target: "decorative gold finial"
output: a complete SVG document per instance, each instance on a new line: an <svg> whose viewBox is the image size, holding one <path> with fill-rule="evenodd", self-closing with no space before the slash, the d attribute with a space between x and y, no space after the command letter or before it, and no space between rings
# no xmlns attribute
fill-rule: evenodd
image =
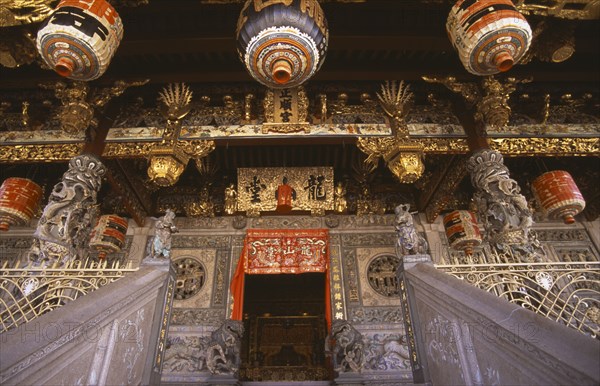
<svg viewBox="0 0 600 386"><path fill-rule="evenodd" d="M409 89L408 85L405 86L403 81L398 82L394 81L386 81L381 87L381 93L377 93L377 96L384 111L392 120L391 124L393 132L394 130L397 135L408 139L409 134L404 121L404 118L408 112L408 105L414 95Z"/></svg>
<svg viewBox="0 0 600 386"><path fill-rule="evenodd" d="M390 125L395 137L374 138L360 137L357 142L359 149L369 156L364 160L371 173L378 165L379 157L383 157L387 167L398 179L402 183L413 183L421 177L425 168L422 161L423 153L423 146L411 138L405 120L410 102L413 97L408 85L405 86L404 82L387 81L381 87L381 93L376 94L385 113L390 117ZM364 103L368 103L370 98L366 94L360 97Z"/></svg>
<svg viewBox="0 0 600 386"><path fill-rule="evenodd" d="M182 83L171 83L159 93L159 99L164 105L164 106L161 112L170 120L175 121L179 120L186 116L191 109L190 104L192 97L192 92L186 84Z"/></svg>

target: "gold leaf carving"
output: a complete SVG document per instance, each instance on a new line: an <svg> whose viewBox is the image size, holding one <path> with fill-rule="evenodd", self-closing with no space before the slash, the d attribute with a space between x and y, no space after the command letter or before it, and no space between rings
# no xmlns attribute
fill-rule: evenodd
<svg viewBox="0 0 600 386"><path fill-rule="evenodd" d="M103 157L112 158L130 158L145 157L149 154L151 149L157 142L148 142L146 143L135 142L131 143L107 143L103 153Z"/></svg>
<svg viewBox="0 0 600 386"><path fill-rule="evenodd" d="M33 145L0 146L0 162L30 162L65 161L69 160L82 152L84 145L83 143L78 143L76 144L49 144L43 145L39 144Z"/></svg>

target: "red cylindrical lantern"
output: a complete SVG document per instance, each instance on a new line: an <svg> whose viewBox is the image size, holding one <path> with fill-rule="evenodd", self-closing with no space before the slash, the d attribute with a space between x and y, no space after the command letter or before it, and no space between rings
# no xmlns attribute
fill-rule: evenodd
<svg viewBox="0 0 600 386"><path fill-rule="evenodd" d="M565 171L552 171L543 174L536 178L532 184L533 194L549 219L557 219L562 218L565 224L570 224L575 222L574 216L580 213L585 207L585 201L582 195L570 174Z"/></svg>
<svg viewBox="0 0 600 386"><path fill-rule="evenodd" d="M471 212L466 210L456 210L444 216L443 221L447 237L451 247L458 250L463 250L467 255L471 255L473 252L473 248L480 245L482 241L482 236L479 229L475 215Z"/></svg>
<svg viewBox="0 0 600 386"><path fill-rule="evenodd" d="M99 219L91 234L90 239L89 246L98 251L98 255L100 259L104 259L107 254L118 252L123 246L125 241L125 237L128 227L128 223L126 219L115 215L102 215Z"/></svg>
<svg viewBox="0 0 600 386"><path fill-rule="evenodd" d="M37 184L29 179L12 177L5 180L0 187L0 231L8 231L11 225L23 225L30 221L38 207L42 196L42 188Z"/></svg>
<svg viewBox="0 0 600 386"><path fill-rule="evenodd" d="M506 71L519 61L528 50L532 40L532 31L527 21L515 7L511 0L459 0L452 9L448 17L446 25L447 32L453 45L458 52L464 67L472 74L484 76Z"/></svg>
<svg viewBox="0 0 600 386"><path fill-rule="evenodd" d="M37 34L37 48L44 61L60 75L71 79L87 81L100 77L105 71L123 36L123 24L118 14L112 6L105 0L62 0L52 14L46 20Z"/></svg>

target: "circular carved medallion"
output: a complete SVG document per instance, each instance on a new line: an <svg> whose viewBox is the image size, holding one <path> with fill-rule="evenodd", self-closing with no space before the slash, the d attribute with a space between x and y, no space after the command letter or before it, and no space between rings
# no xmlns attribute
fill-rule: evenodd
<svg viewBox="0 0 600 386"><path fill-rule="evenodd" d="M181 300L188 299L198 293L203 286L205 281L205 273L206 271L202 263L192 258L181 258L174 261L176 272L176 287L174 296L175 300Z"/></svg>
<svg viewBox="0 0 600 386"><path fill-rule="evenodd" d="M397 256L391 255L382 255L373 259L368 266L367 273L368 282L375 291L380 294L387 297L392 297L399 296L399 291L398 280L396 276L396 272L401 262Z"/></svg>

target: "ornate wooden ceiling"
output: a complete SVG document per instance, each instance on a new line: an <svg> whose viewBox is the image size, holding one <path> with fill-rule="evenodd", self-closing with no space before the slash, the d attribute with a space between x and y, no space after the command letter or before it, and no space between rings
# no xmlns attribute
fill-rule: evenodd
<svg viewBox="0 0 600 386"><path fill-rule="evenodd" d="M337 180L349 181L350 210L355 210L362 180L369 182L375 196L389 210L400 201L410 201L432 218L443 210L468 205L470 189L463 162L471 147L485 142L512 158L507 162L524 189L544 168L559 167L572 171L588 202L587 218L597 218L600 193L593 181L598 181L600 123L598 38L600 31L598 0L517 1L537 36L526 64L518 65L494 82L476 78L464 70L448 39L444 26L452 2L443 0L420 1L322 0L331 35L326 62L316 76L304 86L308 100L307 119L313 127L312 135L302 132L248 136L233 135L228 127L263 123L266 89L251 80L235 52L234 30L243 1L112 0L123 20L126 34L106 74L86 87L63 80L51 70L43 69L28 36L34 36L47 8L57 1L0 0L0 159L3 177L32 175L49 190L64 170L64 161L85 150L104 156L111 171L102 210L124 212L141 222L144 215L161 213L165 206L179 205L180 216L185 214L184 201L197 198L204 183L209 183L217 215L225 184L235 180L238 167L305 166L333 166ZM376 94L385 80L405 80L415 95L407 120L410 133L425 149L425 175L414 184L400 184L383 163L370 175L360 168L366 155L355 146L360 124L381 129L387 127L387 117L377 102ZM214 140L216 148L206 159L218 172L203 176L191 160L174 188L158 188L147 181L147 145L160 140L167 121L159 112L157 98L162 87L175 82L186 82L193 92L192 110L182 123L188 130L178 139L200 151L193 141ZM548 53L561 49L573 55L560 63L552 62ZM327 135L326 124L340 126L349 135ZM67 111L73 101L83 108L77 113ZM244 110L249 93L253 95L250 110Z"/></svg>

